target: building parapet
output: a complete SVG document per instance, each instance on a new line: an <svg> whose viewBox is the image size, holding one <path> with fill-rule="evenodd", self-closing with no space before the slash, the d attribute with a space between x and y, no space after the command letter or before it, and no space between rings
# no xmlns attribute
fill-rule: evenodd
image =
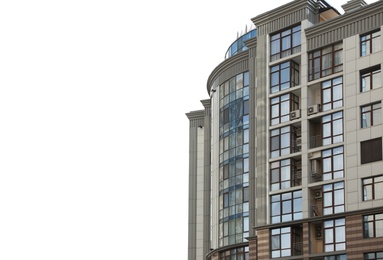
<svg viewBox="0 0 383 260"><path fill-rule="evenodd" d="M318 15L320 6L318 2L311 0L295 0L270 11L257 16L251 19L256 26L257 30L257 37L260 36L272 33L301 22L301 21L306 19L315 24L315 23L319 22L319 17Z"/></svg>
<svg viewBox="0 0 383 260"><path fill-rule="evenodd" d="M361 7L356 12L352 11L346 13L341 16L305 29L305 33L307 41L307 47L308 51L314 50L334 43L340 41L345 38L371 30L373 28L377 28L383 25L383 1L378 1L367 6Z"/></svg>
<svg viewBox="0 0 383 260"><path fill-rule="evenodd" d="M342 5L343 10L347 13L348 12L353 11L359 9L359 8L367 5L367 3L365 1L361 0L350 0L352 1L348 1L346 4Z"/></svg>

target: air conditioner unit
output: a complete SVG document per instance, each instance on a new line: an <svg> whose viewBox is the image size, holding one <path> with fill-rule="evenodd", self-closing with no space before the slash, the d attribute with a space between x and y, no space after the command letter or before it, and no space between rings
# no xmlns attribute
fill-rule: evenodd
<svg viewBox="0 0 383 260"><path fill-rule="evenodd" d="M297 179L301 180L302 178L302 171L301 170L297 170L296 175Z"/></svg>
<svg viewBox="0 0 383 260"><path fill-rule="evenodd" d="M315 159L313 158L317 159L315 158L321 158L321 152L320 151L318 152L309 152L308 154L308 158L310 158Z"/></svg>
<svg viewBox="0 0 383 260"><path fill-rule="evenodd" d="M322 225L320 224L316 224L315 227L315 238L317 239L321 239L322 237Z"/></svg>
<svg viewBox="0 0 383 260"><path fill-rule="evenodd" d="M297 146L301 146L302 144L302 138L300 137L298 138L296 138L296 144Z"/></svg>
<svg viewBox="0 0 383 260"><path fill-rule="evenodd" d="M311 160L311 172L317 174L320 172L319 165L320 167L319 161L315 159L313 160Z"/></svg>
<svg viewBox="0 0 383 260"><path fill-rule="evenodd" d="M322 197L322 190L315 190L315 194L314 197L317 201L317 199L321 199Z"/></svg>
<svg viewBox="0 0 383 260"><path fill-rule="evenodd" d="M301 161L297 161L296 163L296 167L298 170L302 169L302 162Z"/></svg>
<svg viewBox="0 0 383 260"><path fill-rule="evenodd" d="M296 134L299 138L301 135L301 128L296 128Z"/></svg>
<svg viewBox="0 0 383 260"><path fill-rule="evenodd" d="M290 120L292 120L300 118L301 116L300 110L296 110L291 112L290 113Z"/></svg>
<svg viewBox="0 0 383 260"><path fill-rule="evenodd" d="M316 114L316 113L320 112L320 104L316 104L314 105L313 105L309 107L308 108L308 115Z"/></svg>

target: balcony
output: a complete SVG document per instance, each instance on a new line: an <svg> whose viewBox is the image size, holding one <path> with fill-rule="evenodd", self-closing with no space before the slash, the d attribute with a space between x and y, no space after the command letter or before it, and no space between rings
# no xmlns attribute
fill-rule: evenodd
<svg viewBox="0 0 383 260"><path fill-rule="evenodd" d="M309 229L310 227L310 254L318 254L323 253L323 233L322 222L317 222L315 223L311 223Z"/></svg>
<svg viewBox="0 0 383 260"><path fill-rule="evenodd" d="M310 160L310 166L309 170L311 178L311 183L323 181L323 177L322 162L321 158L316 158L318 159L314 159Z"/></svg>
<svg viewBox="0 0 383 260"><path fill-rule="evenodd" d="M321 207L321 206L314 205L313 207L312 205L312 217L316 217L321 216L323 215L323 211Z"/></svg>
<svg viewBox="0 0 383 260"><path fill-rule="evenodd" d="M323 173L322 169L315 169L317 170L312 170L310 171L311 179L311 183L323 181Z"/></svg>
<svg viewBox="0 0 383 260"><path fill-rule="evenodd" d="M302 139L299 137L300 138L295 138L295 141L293 138L292 144L293 144L291 148L291 152L296 153L296 152L300 152L301 150Z"/></svg>
<svg viewBox="0 0 383 260"><path fill-rule="evenodd" d="M292 256L298 256L303 255L303 242L295 242L297 243L292 243Z"/></svg>
<svg viewBox="0 0 383 260"><path fill-rule="evenodd" d="M322 146L322 135L320 134L312 136L309 139L309 145L310 149Z"/></svg>
<svg viewBox="0 0 383 260"><path fill-rule="evenodd" d="M323 209L322 192L322 188L316 187L318 188L313 188L310 193L311 195L310 206L311 204L311 217L318 217L323 215Z"/></svg>
<svg viewBox="0 0 383 260"><path fill-rule="evenodd" d="M296 170L296 171L293 175L293 186L300 186L302 182L302 171L300 170Z"/></svg>
<svg viewBox="0 0 383 260"><path fill-rule="evenodd" d="M322 146L322 129L321 118L316 117L318 118L309 119L309 147L310 149Z"/></svg>

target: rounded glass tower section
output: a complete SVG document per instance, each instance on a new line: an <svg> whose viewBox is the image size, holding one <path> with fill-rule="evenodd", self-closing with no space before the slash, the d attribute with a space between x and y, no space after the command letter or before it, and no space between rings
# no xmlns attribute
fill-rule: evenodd
<svg viewBox="0 0 383 260"><path fill-rule="evenodd" d="M219 200L219 247L226 246L238 243L246 242L245 238L249 236L249 132L249 72L243 72L231 78L220 85L219 100Z"/></svg>

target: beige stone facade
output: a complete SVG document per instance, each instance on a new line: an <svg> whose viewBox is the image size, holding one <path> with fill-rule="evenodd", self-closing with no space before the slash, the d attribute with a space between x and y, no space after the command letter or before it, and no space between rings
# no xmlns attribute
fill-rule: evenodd
<svg viewBox="0 0 383 260"><path fill-rule="evenodd" d="M209 260L236 259L240 260L293 259L315 260L378 259L383 252L383 162L382 158L383 116L381 105L383 98L383 75L380 70L383 63L383 0L368 4L362 0L351 0L344 4L342 14L325 1L307 0L295 0L250 19L256 27L256 36L250 32L235 41L229 49L225 59L212 71L207 83L209 99L201 102L206 109L187 113L190 122L189 213L189 260L205 259Z"/></svg>

